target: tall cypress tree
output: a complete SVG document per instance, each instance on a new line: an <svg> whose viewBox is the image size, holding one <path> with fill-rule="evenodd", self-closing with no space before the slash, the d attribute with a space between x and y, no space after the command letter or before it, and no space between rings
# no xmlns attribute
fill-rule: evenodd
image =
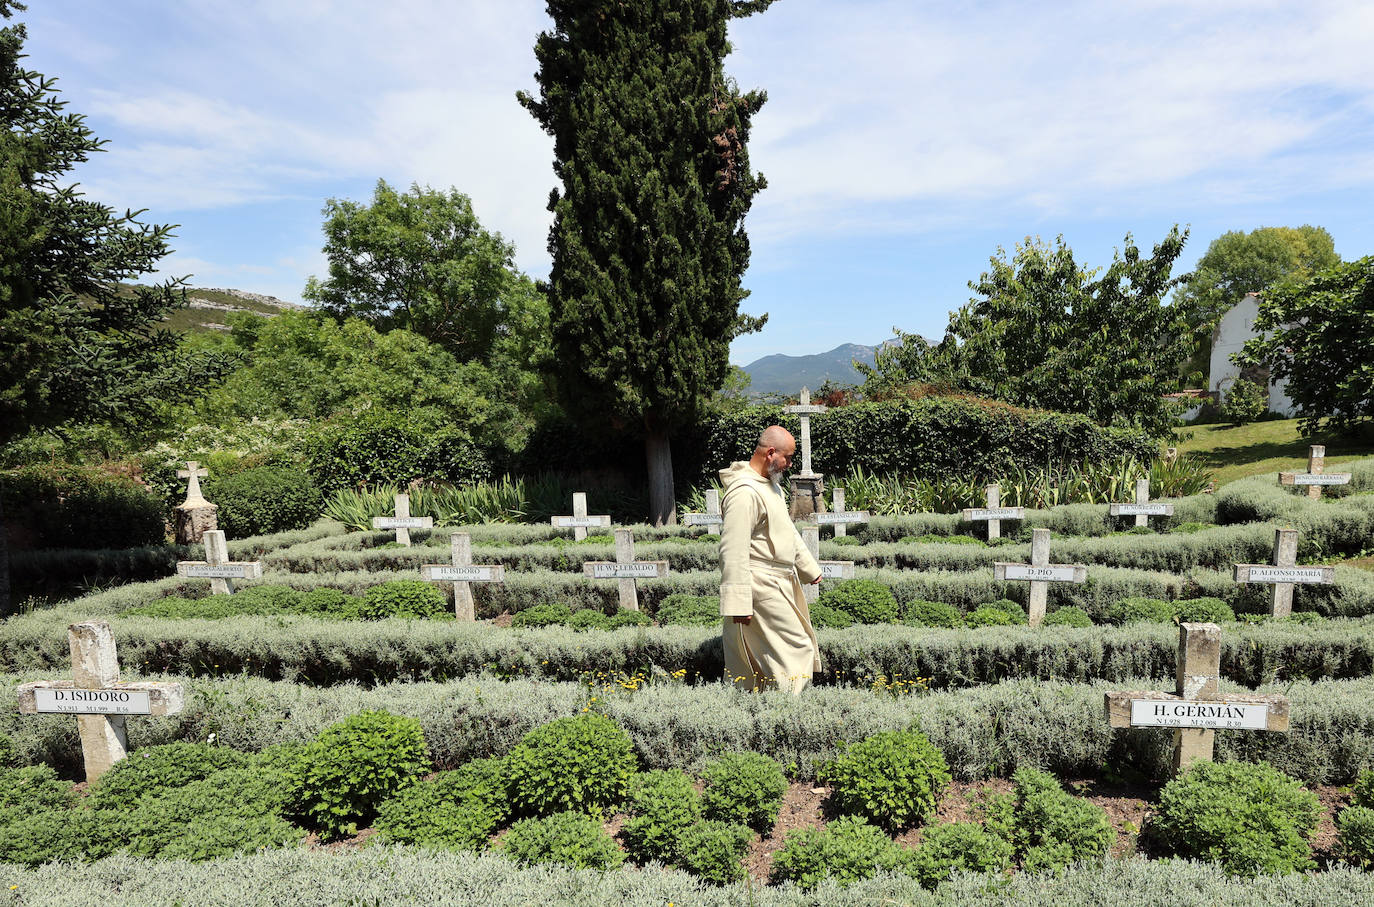
<svg viewBox="0 0 1374 907"><path fill-rule="evenodd" d="M546 7L555 27L537 38L539 99L520 92L519 100L555 140L555 171L563 186L551 193L549 208L556 215L549 239L552 267L548 288L556 359L565 406L586 424L633 432L644 437L654 523L675 521L670 434L695 418L702 401L725 381L731 339L762 327L764 319L739 314L750 245L741 224L764 180L750 171L746 149L751 119L767 99L763 91L742 92L723 72L729 20L764 10L773 0L549 0Z"/></svg>

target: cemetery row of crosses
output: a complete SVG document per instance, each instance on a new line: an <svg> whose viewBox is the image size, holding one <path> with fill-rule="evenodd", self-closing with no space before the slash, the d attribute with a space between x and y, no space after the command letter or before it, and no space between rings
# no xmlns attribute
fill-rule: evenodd
<svg viewBox="0 0 1374 907"><path fill-rule="evenodd" d="M1374 855L1358 835L1374 823L1374 765L1318 760L1336 694L1236 688L1233 634L1262 645L1270 626L1181 618L1151 630L1055 626L1051 589L1089 588L1115 566L1055 562L1050 528L1030 527L1028 558L981 561L991 588L1022 600L1025 628L943 629L864 620L820 629L823 658L836 661L797 702L798 739L777 732L764 708L719 680L720 630L709 569L673 570L675 551L713 552L721 519L718 490L676 530L643 530L655 556L637 558L635 530L590 512L587 493L573 494L570 514L552 516L545 535L500 545L498 528L477 525L437 531L402 492L369 533L327 533L275 549L244 542L237 560L198 484L207 471L190 461L177 530L200 539L205 559L178 562L175 577L118 589L10 623L67 635L71 676L16 683L18 721L46 722L23 738L79 756L86 795L41 807L64 821L77 810L155 810L201 781L228 792L151 843L136 835L120 842L70 835L43 847L7 828L9 860L91 859L125 850L143 856L187 855L170 841L208 838L197 825L245 808L273 819L240 840L201 848L191 859L376 835L374 843L472 851L518 866L550 862L608 871L628 862L659 863L712 884L736 884L748 876L810 888L894 872L914 886L936 888L960 873L1095 872L1104 860L1137 853L1211 860L1233 875L1369 865ZM265 598L353 587L362 556L394 565L361 593L415 578L444 594L450 622L437 624L423 671L477 720L514 721L518 736L452 740L444 715L383 675L368 677L361 711L324 706L316 723L298 727L289 707L291 680L256 706L277 720L240 727L225 709L227 677L217 662L165 663L168 676L122 681L117 636L142 655L198 646L229 656L248 639L225 642L213 625L240 620L242 637L283 633L316 646L340 645L338 684L360 680L345 667L373 649L411 650L415 615L360 619L347 640L313 640L325 612L279 616L273 626L253 607ZM845 607L845 589L872 589L886 573L859 560L881 518L846 508L845 493L813 470L809 417L821 410L802 390L799 473L790 479L792 514L824 577L805 591L817 613ZM1116 684L1072 683L1014 661L984 680L887 672L877 651L971 665L1008 633L1021 648L1070 653L1168 649L1153 673L1125 670ZM614 614L629 615L603 644L554 620L521 624L521 617L557 603L525 598L513 617L479 621L485 595L510 603L533 588L527 550L554 543L589 589L615 580ZM1345 591L1337 567L1299 564L1299 530L1275 525L1268 563L1230 563L1231 582L1268 588L1268 616L1319 647L1321 626L1287 620L1298 586ZM1001 503L1001 487L990 484L983 505L949 518L992 545L1037 514ZM1317 515L1363 495L1321 498L1322 488L1351 484L1352 473L1325 473L1322 448L1313 446L1307 472L1281 472L1276 486L1306 488L1301 504ZM1129 518L1140 533L1198 502L1152 499L1149 479L1140 479L1132 500L1109 504L1103 519ZM1354 785L1334 843L1312 850L1319 808L1307 785ZM1159 793L1111 814L1064 784L1075 780L1110 801L1113 776L1147 778ZM150 604L205 596L204 582L227 611L212 619L136 616ZM1039 743L1012 737L1002 721L984 721L998 696L1010 714L1035 714L1043 727ZM479 671L446 669L449 650L490 652ZM696 626L674 627L666 616L673 599L700 606ZM1089 752L1077 764L1059 752L1059 735L1086 734ZM276 792L235 793L246 766ZM831 527L831 551L854 550L854 559L822 558L822 528ZM392 779L364 797L351 786L352 777ZM1347 674L1351 695L1367 704L1370 680ZM660 732L664 708L677 715L670 746ZM745 733L715 718L734 714L756 725ZM566 591L579 582L562 568L549 571ZM340 562L311 572L306 552ZM615 558L576 555L611 543ZM1164 670L1175 680L1171 691L1157 689ZM211 727L213 735L186 738L187 729ZM251 676L253 662L239 659L234 670ZM62 729L75 716L75 741Z"/></svg>

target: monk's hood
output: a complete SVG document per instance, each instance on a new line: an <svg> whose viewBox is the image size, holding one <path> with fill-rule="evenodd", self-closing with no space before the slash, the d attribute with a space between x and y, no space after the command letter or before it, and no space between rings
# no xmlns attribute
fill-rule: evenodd
<svg viewBox="0 0 1374 907"><path fill-rule="evenodd" d="M766 478L758 474L750 465L749 461L736 461L726 468L720 469L718 474L723 489L728 492L733 485L742 482L753 482L760 486L760 490L769 490L777 492L777 487Z"/></svg>

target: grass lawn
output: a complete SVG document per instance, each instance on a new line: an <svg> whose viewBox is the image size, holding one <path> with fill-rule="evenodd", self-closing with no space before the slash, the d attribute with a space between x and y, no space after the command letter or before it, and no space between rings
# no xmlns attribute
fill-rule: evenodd
<svg viewBox="0 0 1374 907"><path fill-rule="evenodd" d="M1221 424L1186 426L1177 430L1179 451L1203 459L1212 470L1218 486L1252 475L1278 472L1282 470L1305 470L1310 444L1326 444L1326 471L1335 471L1338 464L1374 455L1374 437L1351 439L1326 435L1304 438L1298 433L1298 419L1255 422L1239 426Z"/></svg>

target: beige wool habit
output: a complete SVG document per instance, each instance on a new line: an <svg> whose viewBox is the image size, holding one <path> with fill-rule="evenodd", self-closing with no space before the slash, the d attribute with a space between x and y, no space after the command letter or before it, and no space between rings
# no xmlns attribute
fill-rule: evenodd
<svg viewBox="0 0 1374 907"><path fill-rule="evenodd" d="M754 691L774 687L799 694L821 666L819 652L802 586L820 577L822 569L806 547L794 525L780 488L754 470L747 461L737 461L718 473L725 490L722 500L723 525L719 547L722 569L720 593L726 682ZM734 621L735 616L753 616L747 624Z"/></svg>

